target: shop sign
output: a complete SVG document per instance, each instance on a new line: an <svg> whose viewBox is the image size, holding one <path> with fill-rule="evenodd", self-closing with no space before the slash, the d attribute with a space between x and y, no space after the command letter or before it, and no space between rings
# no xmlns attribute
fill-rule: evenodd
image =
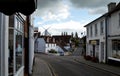
<svg viewBox="0 0 120 76"><path fill-rule="evenodd" d="M96 45L97 43L98 42L94 40L90 42L92 43L90 44L92 44Z"/></svg>

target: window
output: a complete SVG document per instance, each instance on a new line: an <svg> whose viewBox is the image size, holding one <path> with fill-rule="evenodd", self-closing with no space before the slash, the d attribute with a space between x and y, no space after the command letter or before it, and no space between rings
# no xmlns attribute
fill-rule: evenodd
<svg viewBox="0 0 120 76"><path fill-rule="evenodd" d="M120 12L119 14L119 27L120 25Z"/></svg>
<svg viewBox="0 0 120 76"><path fill-rule="evenodd" d="M18 16L14 15L9 17L11 18L11 17L13 18L9 20L10 25L9 26L9 60L8 58L9 62L9 76L13 76L23 65L23 31L24 27L23 29L24 24Z"/></svg>
<svg viewBox="0 0 120 76"><path fill-rule="evenodd" d="M90 30L91 38L93 33L92 30L92 26L91 25Z"/></svg>
<svg viewBox="0 0 120 76"><path fill-rule="evenodd" d="M97 24L95 24L95 36L97 36L98 32L97 28Z"/></svg>
<svg viewBox="0 0 120 76"><path fill-rule="evenodd" d="M100 33L103 34L104 33L103 29L104 31L103 21L101 21L100 24Z"/></svg>
<svg viewBox="0 0 120 76"><path fill-rule="evenodd" d="M89 27L87 27L87 37L89 37Z"/></svg>
<svg viewBox="0 0 120 76"><path fill-rule="evenodd" d="M120 40L119 40L115 39L117 40L112 40L112 57L117 58L119 58L120 60Z"/></svg>

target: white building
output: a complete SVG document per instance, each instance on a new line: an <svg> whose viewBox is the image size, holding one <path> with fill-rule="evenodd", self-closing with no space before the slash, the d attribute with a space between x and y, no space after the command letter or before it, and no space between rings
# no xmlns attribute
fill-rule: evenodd
<svg viewBox="0 0 120 76"><path fill-rule="evenodd" d="M108 37L107 44L108 44L107 48L108 52L107 50L108 54L108 60L111 61L115 61L120 63L120 2L116 7L116 3L113 3L113 10L109 10L110 12L108 14L108 20L107 33Z"/></svg>
<svg viewBox="0 0 120 76"><path fill-rule="evenodd" d="M89 55L93 57L97 57L99 60L99 62L105 62L112 63L110 62L114 63L115 62L120 63L120 27L119 29L120 25L120 2L116 7L116 3L112 2L113 3L108 4L108 12L95 20L85 26L87 30L86 45L87 45L86 48L86 55Z"/></svg>
<svg viewBox="0 0 120 76"><path fill-rule="evenodd" d="M21 2L13 0L15 1L3 0L5 1L0 1L0 32L0 76L24 76L24 72L27 75L29 75L28 69L29 71L28 65L29 67L29 61L28 62L27 66L26 63L24 65L24 61L27 62L23 59L30 60L28 56L24 56L25 52L28 52L25 54L29 55L29 50L26 51L26 47L25 48L24 41L26 35L27 39L28 40L29 25L30 19L28 19L33 12L35 11L36 7L36 0L25 0L27 1L22 0L20 1ZM26 34L24 28L26 28L27 29ZM29 42L29 41L26 41L26 43ZM28 45L30 44L25 45L27 46ZM27 20L26 18L27 16ZM27 48L29 48L28 46Z"/></svg>
<svg viewBox="0 0 120 76"><path fill-rule="evenodd" d="M87 37L86 41L87 45L86 46L86 54L92 56L93 57L97 57L99 60L99 62L105 62L105 24L106 20L105 22L106 14L104 14L104 15L93 21L85 26L87 30L87 34L86 39Z"/></svg>
<svg viewBox="0 0 120 76"><path fill-rule="evenodd" d="M45 42L44 38L37 38L35 42L35 52L41 52L45 53L46 51L45 50L46 46L46 42Z"/></svg>

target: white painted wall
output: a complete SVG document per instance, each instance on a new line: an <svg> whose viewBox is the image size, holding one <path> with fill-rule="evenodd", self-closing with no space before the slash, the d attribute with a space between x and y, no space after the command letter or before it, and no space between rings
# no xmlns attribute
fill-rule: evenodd
<svg viewBox="0 0 120 76"><path fill-rule="evenodd" d="M0 76L8 76L8 20L9 20L8 16L4 15L5 14L0 13Z"/></svg>
<svg viewBox="0 0 120 76"><path fill-rule="evenodd" d="M120 35L120 28L119 21L120 23L119 18L120 11L118 11L116 12L111 14L111 15L108 20L109 20L108 27L108 35L113 36L115 37L108 37L108 57L112 57L112 41L110 40L115 39L120 39L120 36L114 36L116 35Z"/></svg>
<svg viewBox="0 0 120 76"><path fill-rule="evenodd" d="M46 43L46 54L47 52L48 54L49 50L53 49L57 51L56 48L56 44L54 43Z"/></svg>
<svg viewBox="0 0 120 76"><path fill-rule="evenodd" d="M87 31L86 45L86 54L88 55L92 55L91 49L92 50L93 49L92 46L89 42L90 40L94 40L98 39L99 40L99 45L95 45L95 49L99 51L96 51L96 55L98 52L99 58L98 56L100 63L102 61L101 58L101 44L100 43L103 42L105 43L105 18L103 17L94 22L90 24L86 27L88 32ZM102 35L100 32L100 22L103 21L103 24L104 28L103 26L104 30L104 32ZM97 27L98 33L95 37L95 24L97 24ZM92 33L93 33L91 37L90 31L91 33L91 28L90 28L92 25ZM104 45L104 47L105 47L105 46ZM104 51L105 53L105 50Z"/></svg>
<svg viewBox="0 0 120 76"><path fill-rule="evenodd" d="M108 32L109 30L108 34L111 35L120 35L120 31L119 18L120 11L116 12L110 15L112 16L109 18L109 25L108 28L109 26Z"/></svg>
<svg viewBox="0 0 120 76"><path fill-rule="evenodd" d="M34 57L34 30L33 26L30 26L29 29L29 73L32 74L33 61Z"/></svg>
<svg viewBox="0 0 120 76"><path fill-rule="evenodd" d="M37 38L35 45L35 52L44 52L45 54L45 49L46 45L44 44L46 44L44 39L42 38Z"/></svg>

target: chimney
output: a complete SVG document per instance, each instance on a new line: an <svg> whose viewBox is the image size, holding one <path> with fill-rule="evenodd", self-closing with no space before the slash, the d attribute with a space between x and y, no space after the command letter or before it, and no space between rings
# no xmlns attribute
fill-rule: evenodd
<svg viewBox="0 0 120 76"><path fill-rule="evenodd" d="M108 4L108 12L112 11L116 6L116 3L114 2L112 2Z"/></svg>

